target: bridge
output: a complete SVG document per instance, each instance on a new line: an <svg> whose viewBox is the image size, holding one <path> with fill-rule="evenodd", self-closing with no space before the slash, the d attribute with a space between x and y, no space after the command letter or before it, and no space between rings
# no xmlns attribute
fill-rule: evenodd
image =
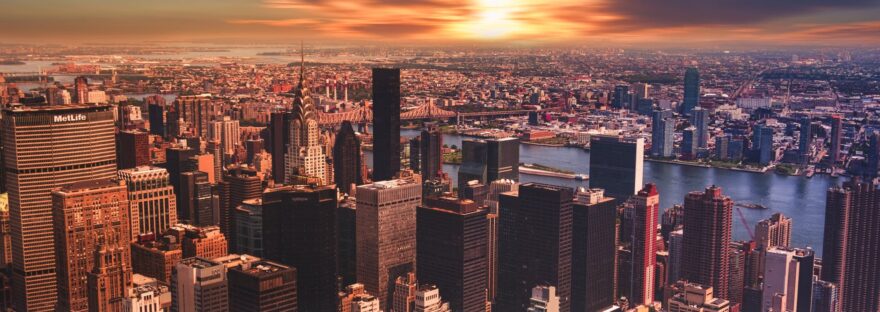
<svg viewBox="0 0 880 312"><path fill-rule="evenodd" d="M536 110L513 110L493 111L471 112L455 112L443 109L432 103L428 103L407 111L401 113L400 118L402 120L453 119L454 117L458 123L465 118L482 118L519 115L524 115ZM331 127L340 125L343 121L348 121L353 124L366 123L372 122L373 118L372 109L361 107L352 110L340 113L323 113L319 112L317 117L318 121L321 126Z"/></svg>

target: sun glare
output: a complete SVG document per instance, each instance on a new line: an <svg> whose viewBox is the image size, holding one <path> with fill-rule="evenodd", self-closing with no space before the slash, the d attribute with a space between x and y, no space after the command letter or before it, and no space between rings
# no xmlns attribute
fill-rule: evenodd
<svg viewBox="0 0 880 312"><path fill-rule="evenodd" d="M504 38L517 31L521 24L511 18L517 5L516 0L475 0L474 8L476 12L470 21L466 23L465 32L472 37L488 39L493 39Z"/></svg>

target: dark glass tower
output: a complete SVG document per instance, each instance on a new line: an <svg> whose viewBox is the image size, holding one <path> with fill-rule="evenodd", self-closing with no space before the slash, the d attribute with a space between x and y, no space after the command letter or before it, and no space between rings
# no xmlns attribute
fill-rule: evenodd
<svg viewBox="0 0 880 312"><path fill-rule="evenodd" d="M149 133L139 130L129 130L127 131L121 131L116 134L117 142L117 169L128 169L150 164L150 156Z"/></svg>
<svg viewBox="0 0 880 312"><path fill-rule="evenodd" d="M420 283L434 284L440 288L442 299L449 301L452 311L478 311L486 307L487 266L488 262L486 255L487 241L488 209L470 200L444 197L436 199L427 199L425 204L417 209L417 275Z"/></svg>
<svg viewBox="0 0 880 312"><path fill-rule="evenodd" d="M150 104L148 105L150 128L150 134L164 137L165 135L164 105L158 104Z"/></svg>
<svg viewBox="0 0 880 312"><path fill-rule="evenodd" d="M361 144L354 131L350 122L344 121L336 137L333 149L333 165L334 175L337 187L342 192L348 194L352 194L352 184L357 185L363 184L363 180L361 166L362 157L361 156Z"/></svg>
<svg viewBox="0 0 880 312"><path fill-rule="evenodd" d="M836 166L837 161L839 161L840 157L841 142L842 128L842 121L840 115L835 115L831 117L831 133L829 134L831 137L830 141L829 154L829 163L832 167Z"/></svg>
<svg viewBox="0 0 880 312"><path fill-rule="evenodd" d="M394 68L373 68L372 72L373 80L372 92L373 96L374 140L374 148L373 181L391 180L400 169L400 69Z"/></svg>
<svg viewBox="0 0 880 312"><path fill-rule="evenodd" d="M268 259L272 259L295 268L297 273L298 308L302 311L335 311L337 296L337 191L330 186L316 187L296 186L298 187L284 187L272 190L263 195L263 221L264 253Z"/></svg>
<svg viewBox="0 0 880 312"><path fill-rule="evenodd" d="M496 304L498 311L524 311L528 308L531 289L538 285L552 285L556 287L560 302L560 311L570 311L572 242L572 214L573 192L571 188L535 183L528 183L520 186L517 194L501 194L500 205L499 248L499 262L498 289Z"/></svg>
<svg viewBox="0 0 880 312"><path fill-rule="evenodd" d="M615 280L617 245L617 232L616 228L617 207L613 198L604 196L604 191L600 189L580 190L573 206L572 237L572 276L571 311L605 311L615 303L615 292L614 288Z"/></svg>
<svg viewBox="0 0 880 312"><path fill-rule="evenodd" d="M462 140L462 164L459 170L458 186L460 190L465 188L469 180L477 180L484 185L488 185L493 181L501 179L509 179L515 181L519 181L519 139L515 138L505 138L501 139L473 140Z"/></svg>
<svg viewBox="0 0 880 312"><path fill-rule="evenodd" d="M487 159L488 155L487 150L487 144L482 140L466 139L462 141L462 163L458 172L458 189L461 190L465 188L468 181L477 180L481 183L485 184L488 177Z"/></svg>
<svg viewBox="0 0 880 312"><path fill-rule="evenodd" d="M681 274L683 279L713 287L717 297L725 298L729 296L729 258L732 228L732 217L733 201L728 197L722 195L720 187L710 186L703 192L692 192L685 196L684 207L683 229L684 233L682 242L683 246L681 268Z"/></svg>
<svg viewBox="0 0 880 312"><path fill-rule="evenodd" d="M419 170L424 180L433 180L437 178L442 170L442 135L439 129L436 125L431 125L422 130L419 143Z"/></svg>
<svg viewBox="0 0 880 312"><path fill-rule="evenodd" d="M597 136L591 136L590 179L590 187L604 189L607 194L621 201L625 200L636 193L642 186L643 168L644 138L632 139L615 136Z"/></svg>
<svg viewBox="0 0 880 312"><path fill-rule="evenodd" d="M285 156L287 148L287 142L289 142L289 132L290 120L292 115L288 112L272 112L270 119L270 141L267 146L272 156L272 172L273 180L278 184L284 183L286 175L285 172Z"/></svg>
<svg viewBox="0 0 880 312"><path fill-rule="evenodd" d="M695 68L688 68L685 73L684 84L684 98L682 104L682 113L686 115L690 115L693 109L699 105L700 85L699 71ZM718 293L717 289L715 293Z"/></svg>

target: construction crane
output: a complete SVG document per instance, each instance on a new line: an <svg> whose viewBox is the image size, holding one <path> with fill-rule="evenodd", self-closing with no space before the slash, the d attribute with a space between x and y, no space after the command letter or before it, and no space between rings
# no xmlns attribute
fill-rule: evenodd
<svg viewBox="0 0 880 312"><path fill-rule="evenodd" d="M739 207L735 207L736 210L741 222L748 232L749 235L751 240L754 241L755 237L753 231L749 225L744 215Z"/></svg>

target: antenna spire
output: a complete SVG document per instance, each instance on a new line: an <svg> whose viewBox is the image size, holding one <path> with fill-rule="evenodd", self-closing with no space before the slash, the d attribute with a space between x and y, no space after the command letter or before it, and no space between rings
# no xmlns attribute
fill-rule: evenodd
<svg viewBox="0 0 880 312"><path fill-rule="evenodd" d="M301 50L300 48L301 56L300 76L300 83L301 81L301 84L304 79L304 45L302 40L301 43Z"/></svg>

